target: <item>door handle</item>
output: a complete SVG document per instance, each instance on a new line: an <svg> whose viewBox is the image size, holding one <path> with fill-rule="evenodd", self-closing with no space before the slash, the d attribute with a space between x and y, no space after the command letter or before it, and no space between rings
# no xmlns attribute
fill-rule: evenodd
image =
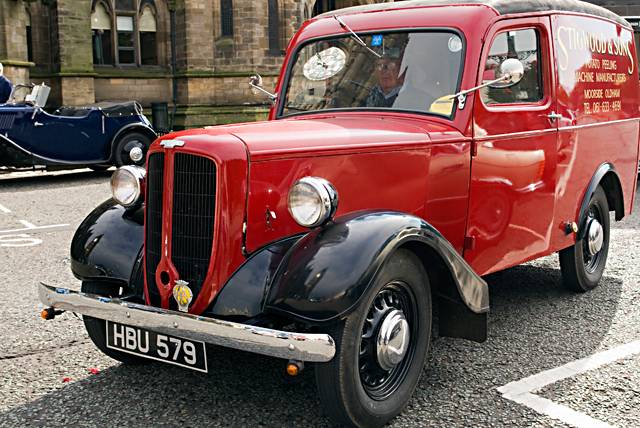
<svg viewBox="0 0 640 428"><path fill-rule="evenodd" d="M555 122L555 121L563 118L563 117L561 114L553 112L549 113L551 114L546 115L546 116L550 121Z"/></svg>
<svg viewBox="0 0 640 428"><path fill-rule="evenodd" d="M39 127L44 126L44 124L36 121L34 124L34 127Z"/></svg>

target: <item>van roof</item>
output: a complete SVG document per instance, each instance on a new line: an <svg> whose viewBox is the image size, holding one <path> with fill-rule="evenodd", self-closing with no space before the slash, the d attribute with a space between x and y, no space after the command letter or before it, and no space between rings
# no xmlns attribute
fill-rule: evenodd
<svg viewBox="0 0 640 428"><path fill-rule="evenodd" d="M565 11L582 13L607 18L631 29L630 24L624 19L603 7L577 0L408 0L389 3L381 3L350 7L328 12L318 16L325 17L335 15L343 15L366 12L434 6L461 5L484 5L492 8L500 15L549 11Z"/></svg>

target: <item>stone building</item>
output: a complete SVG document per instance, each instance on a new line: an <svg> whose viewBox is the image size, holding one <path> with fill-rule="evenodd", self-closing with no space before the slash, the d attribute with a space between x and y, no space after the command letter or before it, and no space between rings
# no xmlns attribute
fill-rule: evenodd
<svg viewBox="0 0 640 428"><path fill-rule="evenodd" d="M102 101L137 100L147 107L154 102L167 102L175 114L174 129L265 118L266 110L263 99L252 94L247 85L247 77L258 71L265 77L265 86L274 87L288 40L305 20L319 13L358 4L373 3L377 0L0 0L0 60L5 66L5 74L16 83L44 82L51 86L50 107L87 104ZM640 0L592 0L624 16L636 16L631 22L640 23Z"/></svg>

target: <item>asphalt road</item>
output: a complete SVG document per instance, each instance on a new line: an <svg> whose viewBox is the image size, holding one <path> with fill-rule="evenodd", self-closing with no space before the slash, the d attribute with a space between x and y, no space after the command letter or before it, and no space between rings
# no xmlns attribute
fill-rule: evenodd
<svg viewBox="0 0 640 428"><path fill-rule="evenodd" d="M47 426L275 426L331 426L320 413L312 370L306 370L297 384L282 382L283 361L214 347L208 349L210 374L206 375L158 363L135 367L124 366L102 355L90 342L79 319L68 313L53 321L41 321L35 287L38 282L80 288L69 269L68 252L74 230L91 209L109 196L109 173L79 172L57 175L36 173L0 177L0 384L0 427ZM569 426L501 396L498 387L597 353L640 341L640 288L637 281L640 265L640 217L636 214L614 225L608 265L600 288L580 296L561 289L557 257L550 257L489 276L492 306L488 342L479 344L463 340L436 338L416 393L404 413L393 421L393 427L532 426ZM536 392L538 396L610 425L633 427L640 424L639 352L598 368L554 382Z"/></svg>

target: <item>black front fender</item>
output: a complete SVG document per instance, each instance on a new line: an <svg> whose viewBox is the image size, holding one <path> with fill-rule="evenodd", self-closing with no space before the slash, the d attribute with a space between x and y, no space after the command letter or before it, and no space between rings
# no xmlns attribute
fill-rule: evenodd
<svg viewBox="0 0 640 428"><path fill-rule="evenodd" d="M372 285L375 275L392 252L402 246L423 246L427 251L423 261L428 269L428 263L443 265L452 287L436 291L441 299L460 304L473 314L480 314L485 321L489 306L488 287L440 233L428 223L418 217L396 212L375 212L350 215L322 228L314 230L296 242L287 253L274 278L265 302L265 310L287 315L299 320L314 323L325 323L341 318L356 308L360 299Z"/></svg>
<svg viewBox="0 0 640 428"><path fill-rule="evenodd" d="M102 280L123 283L129 286L139 274L144 235L143 220L143 209L126 210L111 198L98 206L81 224L74 235L71 246L71 269L77 278L84 281L91 280Z"/></svg>

